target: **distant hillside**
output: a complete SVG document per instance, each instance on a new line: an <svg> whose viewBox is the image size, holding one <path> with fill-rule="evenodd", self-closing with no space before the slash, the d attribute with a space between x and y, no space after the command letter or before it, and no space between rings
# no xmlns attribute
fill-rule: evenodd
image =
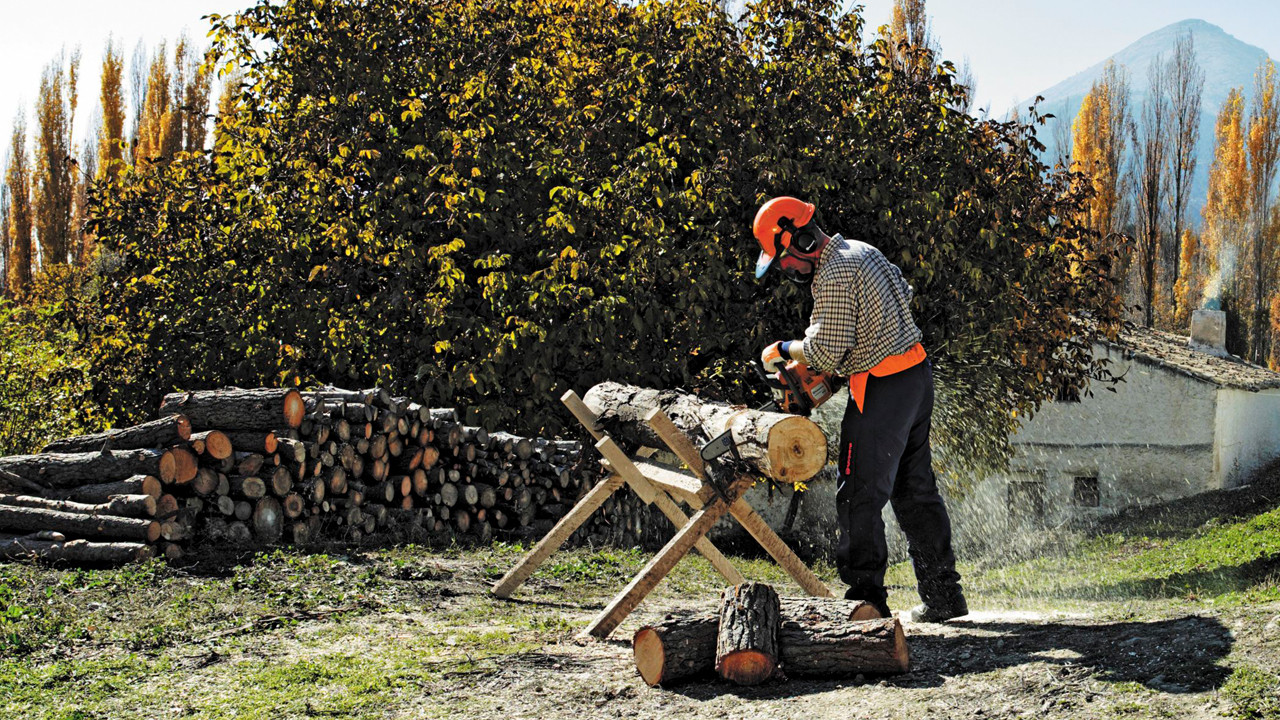
<svg viewBox="0 0 1280 720"><path fill-rule="evenodd" d="M1166 61L1171 57L1177 38L1188 31L1193 35L1199 62L1205 73L1199 160L1191 196L1190 219L1198 224L1207 189L1207 174L1212 161L1214 124L1217 112L1232 87L1243 87L1247 103L1252 98L1254 75L1261 62L1268 57L1266 51L1238 40L1219 27L1204 21L1192 19L1170 25L1145 36L1110 57L1038 94L1045 98L1041 105L1041 112L1051 113L1066 122L1071 122L1091 84L1101 75L1108 59L1124 66L1128 73L1131 93L1130 106L1137 117L1147 93L1149 65L1159 56ZM1046 157L1056 157L1057 153L1052 132L1047 130L1041 139L1049 146ZM1031 103L1029 98L1017 106L1021 110Z"/></svg>

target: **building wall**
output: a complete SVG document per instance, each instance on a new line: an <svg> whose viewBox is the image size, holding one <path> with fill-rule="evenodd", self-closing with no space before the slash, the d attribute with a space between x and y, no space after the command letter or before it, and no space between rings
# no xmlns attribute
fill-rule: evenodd
<svg viewBox="0 0 1280 720"><path fill-rule="evenodd" d="M1247 481L1256 470L1280 454L1280 389L1257 392L1223 388L1219 390L1216 418L1217 439L1214 474L1221 488L1235 487Z"/></svg>
<svg viewBox="0 0 1280 720"><path fill-rule="evenodd" d="M1080 403L1049 402L1011 438L1014 453L1008 474L989 479L956 513L958 525L974 522L968 516L986 517L988 526L994 524L992 517L1003 517L1003 529L1010 531L1055 526L1108 513L1130 505L1166 501L1219 487L1214 440L1220 424L1219 388L1109 346L1097 345L1094 351L1110 360L1112 371L1125 379L1111 390L1095 385L1092 397L1082 397ZM1032 519L1023 498L1033 489L1039 494L1043 511L1041 517Z"/></svg>

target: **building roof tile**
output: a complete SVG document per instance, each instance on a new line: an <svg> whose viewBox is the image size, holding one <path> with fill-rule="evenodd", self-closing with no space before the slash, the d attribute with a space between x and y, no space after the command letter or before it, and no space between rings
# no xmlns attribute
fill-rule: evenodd
<svg viewBox="0 0 1280 720"><path fill-rule="evenodd" d="M1280 387L1280 374L1267 368L1249 363L1236 356L1221 357L1190 347L1188 337L1125 322L1117 342L1103 341L1108 345L1117 347L1128 354L1148 361L1154 364L1222 387L1258 391Z"/></svg>

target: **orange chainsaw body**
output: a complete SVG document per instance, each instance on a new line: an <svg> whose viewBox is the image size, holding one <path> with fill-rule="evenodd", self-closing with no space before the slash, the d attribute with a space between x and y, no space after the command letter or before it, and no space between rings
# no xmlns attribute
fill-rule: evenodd
<svg viewBox="0 0 1280 720"><path fill-rule="evenodd" d="M783 412L807 416L815 408L830 400L837 388L837 379L832 375L814 370L798 361L791 360L771 378L769 384L772 390L775 405Z"/></svg>

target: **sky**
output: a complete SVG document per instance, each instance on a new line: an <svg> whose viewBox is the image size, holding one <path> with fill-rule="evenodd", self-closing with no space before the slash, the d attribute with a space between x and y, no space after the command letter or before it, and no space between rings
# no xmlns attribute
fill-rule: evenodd
<svg viewBox="0 0 1280 720"><path fill-rule="evenodd" d="M926 7L944 58L952 60L958 69L967 55L977 82L976 106L990 109L993 116L1002 116L1011 107L1108 57L1148 33L1185 19L1201 19L1220 27L1243 42L1265 49L1272 58L1280 59L1280 0L928 0ZM860 0L869 29L889 23L893 0Z"/></svg>
<svg viewBox="0 0 1280 720"><path fill-rule="evenodd" d="M988 107L997 117L1014 105L1116 52L1143 35L1180 20L1198 18L1217 25L1243 41L1263 48L1274 58L1280 58L1280 0L933 0L926 4L945 57L959 65L967 56L977 80L977 107ZM112 34L125 49L126 69L139 39L150 49L164 39L171 43L185 30L202 46L209 26L201 17L210 13L228 13L255 3L250 0L1 0L5 6L0 36L0 140L6 150L19 104L27 109L29 128L42 70L62 49L82 48L82 73L75 140L81 143L97 104L98 76L107 37ZM867 25L872 29L888 22L893 0L861 0Z"/></svg>
<svg viewBox="0 0 1280 720"><path fill-rule="evenodd" d="M82 53L75 141L81 143L98 102L101 66L108 36L113 35L124 52L126 82L134 48L141 39L149 50L167 39L170 53L176 40L186 30L198 48L207 46L209 23L200 18L211 13L228 13L256 4L248 0L0 0L4 19L0 26L0 84L0 154L8 153L14 120L20 106L25 108L29 133L35 126L33 111L43 70L65 47L68 54L78 45Z"/></svg>

